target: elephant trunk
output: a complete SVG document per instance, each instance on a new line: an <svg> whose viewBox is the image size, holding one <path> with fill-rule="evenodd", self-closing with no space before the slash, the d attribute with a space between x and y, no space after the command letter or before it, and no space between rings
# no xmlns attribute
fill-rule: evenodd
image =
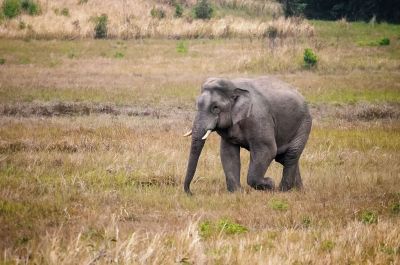
<svg viewBox="0 0 400 265"><path fill-rule="evenodd" d="M190 190L190 184L193 178L196 171L197 164L203 148L207 137L211 131L209 128L215 127L214 122L210 123L213 125L207 127L207 121L205 124L202 117L198 114L195 119L194 124L192 130L192 138L190 152L189 157L186 174L184 182L184 191L188 194L192 194Z"/></svg>
<svg viewBox="0 0 400 265"><path fill-rule="evenodd" d="M192 140L189 158L184 184L184 190L187 194L191 194L190 188L190 184L194 176L199 158L202 150L206 140L202 140L200 135L200 138L197 138L193 137Z"/></svg>

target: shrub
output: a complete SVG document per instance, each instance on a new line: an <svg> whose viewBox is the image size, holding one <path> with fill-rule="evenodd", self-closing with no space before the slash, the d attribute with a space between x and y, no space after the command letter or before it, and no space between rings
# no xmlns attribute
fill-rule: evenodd
<svg viewBox="0 0 400 265"><path fill-rule="evenodd" d="M316 66L318 59L317 57L311 49L307 48L304 52L304 66L308 68L310 68Z"/></svg>
<svg viewBox="0 0 400 265"><path fill-rule="evenodd" d="M181 5L178 3L176 3L175 6L175 12L174 16L178 18L181 17L182 17L183 13L183 9Z"/></svg>
<svg viewBox="0 0 400 265"><path fill-rule="evenodd" d="M70 16L69 9L67 8L63 8L60 13L63 17L64 16L69 17Z"/></svg>
<svg viewBox="0 0 400 265"><path fill-rule="evenodd" d="M375 212L371 211L363 211L360 216L360 219L362 223L366 224L370 224L377 223L378 220L377 215Z"/></svg>
<svg viewBox="0 0 400 265"><path fill-rule="evenodd" d="M386 37L378 41L379 46L385 46L390 45L390 39Z"/></svg>
<svg viewBox="0 0 400 265"><path fill-rule="evenodd" d="M89 1L87 0L79 0L78 3L80 5L85 4Z"/></svg>
<svg viewBox="0 0 400 265"><path fill-rule="evenodd" d="M0 65L4 65L6 61L4 58L0 58Z"/></svg>
<svg viewBox="0 0 400 265"><path fill-rule="evenodd" d="M120 59L124 57L124 54L121 52L116 52L114 55L115 58Z"/></svg>
<svg viewBox="0 0 400 265"><path fill-rule="evenodd" d="M392 213L395 214L400 214L400 202L392 204L390 208Z"/></svg>
<svg viewBox="0 0 400 265"><path fill-rule="evenodd" d="M19 15L21 11L21 4L20 0L4 0L2 7L5 17L10 18L11 18L15 17Z"/></svg>
<svg viewBox="0 0 400 265"><path fill-rule="evenodd" d="M207 0L198 0L196 5L194 7L194 14L195 18L200 19L209 19L211 18L213 13L213 9Z"/></svg>
<svg viewBox="0 0 400 265"><path fill-rule="evenodd" d="M166 17L166 14L163 8L159 7L153 7L150 12L150 13L153 18L162 19Z"/></svg>
<svg viewBox="0 0 400 265"><path fill-rule="evenodd" d="M25 11L30 15L36 15L40 13L40 9L39 5L35 2L31 0L22 0L21 3L21 8Z"/></svg>
<svg viewBox="0 0 400 265"><path fill-rule="evenodd" d="M108 16L105 14L103 14L95 18L95 24L96 24L94 29L95 31L95 38L106 38L107 36L107 30Z"/></svg>
<svg viewBox="0 0 400 265"><path fill-rule="evenodd" d="M325 240L321 242L321 250L325 251L329 251L328 252L332 250L334 248L335 244L333 241L329 240Z"/></svg>

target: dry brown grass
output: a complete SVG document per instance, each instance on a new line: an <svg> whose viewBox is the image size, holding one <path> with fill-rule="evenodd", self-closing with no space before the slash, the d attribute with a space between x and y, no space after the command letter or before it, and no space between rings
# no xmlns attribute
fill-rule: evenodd
<svg viewBox="0 0 400 265"><path fill-rule="evenodd" d="M245 37L258 38L263 37L267 29L272 26L276 28L282 36L309 36L313 34L313 27L303 20L281 18L267 22L257 19L248 19L232 16L207 20L194 20L190 16L182 18L173 18L173 6L166 4L162 4L162 8L167 12L167 18L163 19L152 18L150 14L151 9L156 5L156 1L105 1L91 0L79 6L76 0L64 0L62 1L41 1L43 12L40 16L23 15L16 19L4 21L0 26L0 36L11 38L62 39L89 38L94 37L94 22L93 18L102 14L107 14L109 18L108 27L108 37L125 39L140 38L210 38L233 37ZM246 0L237 3L238 7L246 7L257 10L263 10L268 9L277 10L279 5L272 1L260 2ZM68 8L70 16L63 16L58 13L64 8ZM27 25L25 29L20 29L21 21ZM232 1L226 1L220 4L227 4Z"/></svg>
<svg viewBox="0 0 400 265"><path fill-rule="evenodd" d="M273 47L264 41L246 39L177 41L173 40L91 41L26 41L1 39L0 51L6 62L0 69L0 264L110 264L399 264L400 250L400 182L400 150L398 42L394 41L389 48L359 47L352 39L341 42L318 36L308 40L287 38ZM245 177L250 155L242 151L242 193L231 194L227 193L219 155L219 140L215 133L211 135L204 149L192 187L195 196L189 197L182 192L182 179L185 171L190 141L180 136L191 126L194 113L194 101L202 81L209 76L252 76L271 72L297 86L311 103L314 120L313 130L301 161L305 191L263 193L247 188ZM301 58L303 47L311 46L321 58L318 68L306 71L295 58ZM282 167L274 162L266 174L279 183ZM233 224L230 230L219 225L228 219ZM185 53L176 48L183 43L188 48ZM239 233L237 223L247 228L246 232ZM334 60L333 49L341 60ZM123 58L114 55L122 52Z"/></svg>

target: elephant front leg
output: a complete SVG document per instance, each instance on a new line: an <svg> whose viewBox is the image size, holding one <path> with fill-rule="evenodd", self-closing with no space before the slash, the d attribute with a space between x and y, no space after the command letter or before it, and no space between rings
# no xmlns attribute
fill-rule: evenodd
<svg viewBox="0 0 400 265"><path fill-rule="evenodd" d="M226 139L221 138L221 144L220 148L221 160L223 168L226 178L226 182L228 191L233 192L241 188L240 183L240 171L241 167L240 156L240 147L236 145L232 144L225 140Z"/></svg>
<svg viewBox="0 0 400 265"><path fill-rule="evenodd" d="M270 178L264 176L272 160L276 153L271 151L269 149L261 151L250 151L250 162L247 180L248 185L257 190L273 190L275 187L274 181Z"/></svg>

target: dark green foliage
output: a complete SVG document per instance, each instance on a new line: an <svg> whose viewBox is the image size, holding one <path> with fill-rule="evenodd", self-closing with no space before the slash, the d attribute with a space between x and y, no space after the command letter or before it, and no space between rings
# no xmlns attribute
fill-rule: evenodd
<svg viewBox="0 0 400 265"><path fill-rule="evenodd" d="M323 0L325 1L317 0L279 0L282 4L286 16L304 15L309 18L336 20L344 17L348 20L352 21L361 20L368 21L374 18L379 22L384 21L396 23L400 23L400 1L396 0L363 0L365 1L357 0Z"/></svg>
<svg viewBox="0 0 400 265"><path fill-rule="evenodd" d="M174 16L178 18L181 17L182 17L183 13L183 9L182 5L181 5L178 3L176 3L175 6L175 12Z"/></svg>
<svg viewBox="0 0 400 265"><path fill-rule="evenodd" d="M4 58L0 58L0 65L4 65L6 61Z"/></svg>
<svg viewBox="0 0 400 265"><path fill-rule="evenodd" d="M107 28L108 20L108 16L105 14L103 14L95 18L95 24L96 24L94 29L95 31L95 38L97 39L102 38L106 38L108 29Z"/></svg>
<svg viewBox="0 0 400 265"><path fill-rule="evenodd" d="M40 13L40 9L39 5L35 2L31 0L22 0L21 3L21 8L30 15L38 15Z"/></svg>
<svg viewBox="0 0 400 265"><path fill-rule="evenodd" d="M307 48L304 52L304 58L303 56L304 62L304 66L308 68L310 68L316 66L318 59L317 57L311 49Z"/></svg>
<svg viewBox="0 0 400 265"><path fill-rule="evenodd" d="M386 38L383 38L377 43L381 46L385 46L390 45L390 39L385 37Z"/></svg>
<svg viewBox="0 0 400 265"><path fill-rule="evenodd" d="M165 10L161 7L153 7L150 12L152 17L154 18L161 19L165 18L166 16Z"/></svg>
<svg viewBox="0 0 400 265"><path fill-rule="evenodd" d="M10 18L11 18L15 17L19 15L21 11L21 4L20 0L4 0L2 7L5 17Z"/></svg>
<svg viewBox="0 0 400 265"><path fill-rule="evenodd" d="M213 9L207 0L198 0L196 5L194 7L194 14L195 18L200 19L209 19L212 17L213 13Z"/></svg>

